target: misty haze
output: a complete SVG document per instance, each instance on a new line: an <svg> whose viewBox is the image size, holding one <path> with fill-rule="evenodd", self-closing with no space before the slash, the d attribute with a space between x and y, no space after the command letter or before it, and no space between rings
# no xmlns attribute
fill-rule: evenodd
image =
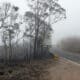
<svg viewBox="0 0 80 80"><path fill-rule="evenodd" d="M78 0L53 0L0 0L0 80L80 80L80 75L79 77L80 71L80 26L80 3L79 5L80 1Z"/></svg>

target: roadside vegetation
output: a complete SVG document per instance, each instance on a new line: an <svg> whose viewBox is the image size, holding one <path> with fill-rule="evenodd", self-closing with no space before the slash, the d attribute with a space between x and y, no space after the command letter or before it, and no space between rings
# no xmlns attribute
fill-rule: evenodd
<svg viewBox="0 0 80 80"><path fill-rule="evenodd" d="M59 42L57 46L62 49L69 52L74 53L80 53L80 38L78 37L70 37L63 39Z"/></svg>

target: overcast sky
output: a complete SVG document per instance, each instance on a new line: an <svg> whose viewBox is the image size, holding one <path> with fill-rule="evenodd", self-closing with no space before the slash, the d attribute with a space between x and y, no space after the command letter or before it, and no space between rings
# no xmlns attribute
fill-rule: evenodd
<svg viewBox="0 0 80 80"><path fill-rule="evenodd" d="M71 36L79 36L80 38L80 0L59 0L59 2L62 6L62 7L66 9L66 11L67 19L65 20L60 21L57 23L53 25L54 33L52 36L52 42L55 43L56 43L63 38ZM26 6L27 2L26 1L28 0L0 0L2 2L6 1L7 2L11 2L11 3L19 6L22 14L23 13L24 13L27 7Z"/></svg>
<svg viewBox="0 0 80 80"><path fill-rule="evenodd" d="M53 39L56 43L57 42L63 38L73 36L79 36L80 38L80 0L59 0L59 3L66 9L67 19L59 22L53 25L54 29L54 33L52 41Z"/></svg>

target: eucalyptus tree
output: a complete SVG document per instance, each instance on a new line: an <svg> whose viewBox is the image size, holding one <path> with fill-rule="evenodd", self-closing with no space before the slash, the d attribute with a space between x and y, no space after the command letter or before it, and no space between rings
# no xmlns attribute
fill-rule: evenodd
<svg viewBox="0 0 80 80"><path fill-rule="evenodd" d="M19 8L15 6L13 6L9 3L3 3L0 7L0 21L1 25L0 28L2 32L2 40L4 44L5 50L5 56L6 58L5 59L7 60L7 56L8 58L8 60L11 61L12 55L12 43L14 40L16 33L17 31L18 33L19 29L18 17L19 13L18 15L18 10ZM8 55L9 55L10 56L8 56Z"/></svg>
<svg viewBox="0 0 80 80"><path fill-rule="evenodd" d="M25 26L25 30L23 34L23 36L26 40L27 39L28 44L27 47L26 52L27 50L26 54L26 58L28 58L26 59L33 58L33 54L32 56L33 50L33 42L35 34L34 36L35 27L34 29L35 20L34 22L35 17L34 19L34 15L31 11L27 11L24 15L24 20Z"/></svg>
<svg viewBox="0 0 80 80"><path fill-rule="evenodd" d="M35 35L34 42L34 59L35 57L36 56L38 51L37 52L38 48L38 44L39 46L38 41L39 39L40 41L40 39L39 35L40 31L41 30L41 33L45 33L44 34L45 35L47 31L46 25L45 27L45 24L42 29L44 28L45 29L46 28L46 30L44 30L46 31L39 29L43 26L41 26L43 21L44 22L45 22L51 26L49 27L52 27L52 23L53 24L60 20L64 18L66 18L65 11L66 13L65 9L64 9L58 4L58 0L28 0L28 4L30 8L30 12L31 10L34 15L35 13L35 18L33 22L35 22L34 31ZM41 19L41 23L40 21ZM41 35L43 36L43 34Z"/></svg>
<svg viewBox="0 0 80 80"><path fill-rule="evenodd" d="M28 49L29 47L28 51L30 52L26 52L27 56L32 57L33 57L33 53L34 49L33 51L34 46L35 32L35 14L30 11L27 11L24 16L25 28L25 30L23 36L28 39L29 42ZM41 55L39 54L40 53L40 49L42 45L40 44L43 44L45 38L44 37L44 32L46 33L45 37L48 37L49 33L49 31L50 33L52 29L51 26L39 18L37 16L38 21L42 23L40 26L38 37L38 46L37 47L39 48L37 48L39 51L39 53L37 52L37 56ZM45 24L45 28L44 30L44 26ZM44 31L42 31L43 29ZM47 31L45 31L45 30L46 30ZM44 39L43 40L43 38L44 38Z"/></svg>
<svg viewBox="0 0 80 80"><path fill-rule="evenodd" d="M32 55L33 57L33 51L32 53L34 45L32 44L35 42L33 42L35 38L35 14L30 11L27 11L24 16L25 28L24 37L26 37L29 41L30 47L30 49L28 44L29 51L27 57L29 54L30 58ZM45 39L49 39L51 31L52 31L52 29L50 25L51 24L49 24L46 22L37 17L37 20L41 23L43 24L40 25L38 37L38 43L37 41L38 44L37 49L38 51L36 56L38 57L42 56L40 55L43 54L43 45L45 45ZM44 28L44 26L45 26L45 27ZM47 51L47 50L46 49L46 51ZM26 51L26 53L27 53L27 52ZM31 53L31 56L30 55Z"/></svg>

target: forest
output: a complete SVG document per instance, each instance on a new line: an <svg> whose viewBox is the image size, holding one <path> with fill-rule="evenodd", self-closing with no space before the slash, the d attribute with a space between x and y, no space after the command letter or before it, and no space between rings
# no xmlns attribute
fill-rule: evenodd
<svg viewBox="0 0 80 80"><path fill-rule="evenodd" d="M62 19L65 19L66 17L66 10L60 6L60 5L57 0L27 0L28 6L29 10L28 11L26 7L26 11L23 16L19 12L19 7L14 5L10 3L5 2L0 5L0 44L0 61L5 63L5 64L14 62L18 61L22 61L29 62L34 59L43 59L52 57L53 55L54 54L50 53L49 48L52 46L47 42L51 40L51 35L53 31L54 23L56 23Z"/></svg>

